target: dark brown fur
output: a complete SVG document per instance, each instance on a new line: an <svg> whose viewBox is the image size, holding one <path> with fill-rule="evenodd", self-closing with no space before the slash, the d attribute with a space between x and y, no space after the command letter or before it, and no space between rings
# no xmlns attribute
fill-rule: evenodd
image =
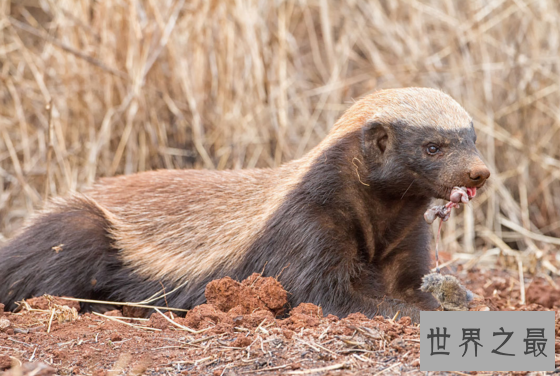
<svg viewBox="0 0 560 376"><path fill-rule="evenodd" d="M184 170L158 171L102 180L88 192L51 203L21 234L0 250L0 300L13 310L15 301L45 293L114 301L139 301L150 297L165 285L167 292L185 282L185 287L166 297L170 306L188 308L204 302L204 287L210 280L226 276L241 280L253 273L263 271L266 276L277 276L288 292L292 307L304 301L322 305L323 312L343 316L358 311L370 316L381 314L391 317L398 311L418 318L418 308L433 309L439 305L432 296L419 290L423 275L429 272L429 231L422 215L434 197L447 198L453 185L482 187L489 174L476 151L474 132L470 118L452 99L432 89L402 89L377 93L355 104L339 121L327 139L305 157L274 170L246 170L219 172ZM438 154L427 155L426 148L434 143L438 146ZM61 251L52 250L63 243Z"/></svg>

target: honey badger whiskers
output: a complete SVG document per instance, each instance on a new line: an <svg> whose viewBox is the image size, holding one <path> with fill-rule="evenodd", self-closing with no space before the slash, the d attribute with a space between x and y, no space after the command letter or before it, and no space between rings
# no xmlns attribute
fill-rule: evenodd
<svg viewBox="0 0 560 376"><path fill-rule="evenodd" d="M301 159L290 162L278 168L224 171L164 170L102 179L86 192L54 200L40 213L33 217L23 232L0 250L0 300L13 310L15 301L45 293L112 301L140 301L160 290L162 282L168 291L188 280L185 287L166 297L170 306L188 308L204 302L204 288L210 280L226 276L241 280L254 272L277 276L288 292L292 307L304 301L321 305L324 312L341 316L358 311L370 316L377 314L394 315L397 310L417 317L418 308L429 309L440 306L432 296L419 290L422 276L429 272L429 229L422 216L433 198L448 199L453 186L480 188L490 174L475 148L475 135L470 116L452 99L438 90L418 88L379 91L357 102L339 119L326 139Z"/></svg>

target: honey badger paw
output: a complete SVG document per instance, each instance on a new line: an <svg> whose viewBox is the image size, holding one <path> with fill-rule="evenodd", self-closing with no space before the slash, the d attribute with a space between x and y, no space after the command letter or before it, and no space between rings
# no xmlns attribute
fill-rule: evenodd
<svg viewBox="0 0 560 376"><path fill-rule="evenodd" d="M422 291L431 293L445 310L450 311L463 311L468 310L468 304L473 298L473 293L462 285L457 278L451 275L444 275L437 273L432 273L424 276L420 290Z"/></svg>

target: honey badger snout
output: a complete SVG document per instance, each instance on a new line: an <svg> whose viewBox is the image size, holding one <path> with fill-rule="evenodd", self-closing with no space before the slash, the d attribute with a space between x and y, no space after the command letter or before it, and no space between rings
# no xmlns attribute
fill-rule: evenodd
<svg viewBox="0 0 560 376"><path fill-rule="evenodd" d="M455 181L450 183L455 186L465 186L469 191L469 195L474 197L477 189L482 187L490 176L490 172L488 168L476 152L468 153L458 160L452 162L447 166L455 166Z"/></svg>
<svg viewBox="0 0 560 376"><path fill-rule="evenodd" d="M490 176L490 172L486 165L478 158L478 161L471 165L466 175L466 179L470 183L469 186L474 186L478 188L482 186L489 177Z"/></svg>

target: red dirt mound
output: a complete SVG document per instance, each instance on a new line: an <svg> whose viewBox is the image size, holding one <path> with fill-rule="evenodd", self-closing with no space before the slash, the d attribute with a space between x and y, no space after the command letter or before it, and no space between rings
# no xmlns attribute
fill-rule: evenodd
<svg viewBox="0 0 560 376"><path fill-rule="evenodd" d="M213 281L208 284L205 291L207 303L196 307L188 312L184 319L178 318L176 322L196 330L211 328L210 333L232 333L235 327L255 328L266 321L273 322L275 317L284 311L284 307L287 303L287 293L278 281L270 277L264 277L255 273L240 283L228 277Z"/></svg>
<svg viewBox="0 0 560 376"><path fill-rule="evenodd" d="M269 310L276 315L282 313L284 306L287 302L287 294L280 283L272 277L263 277L259 274L255 273L240 283L228 277L213 281L208 284L205 291L205 295L208 303L223 312L227 312L236 307L241 307L239 313L247 314L259 309Z"/></svg>

